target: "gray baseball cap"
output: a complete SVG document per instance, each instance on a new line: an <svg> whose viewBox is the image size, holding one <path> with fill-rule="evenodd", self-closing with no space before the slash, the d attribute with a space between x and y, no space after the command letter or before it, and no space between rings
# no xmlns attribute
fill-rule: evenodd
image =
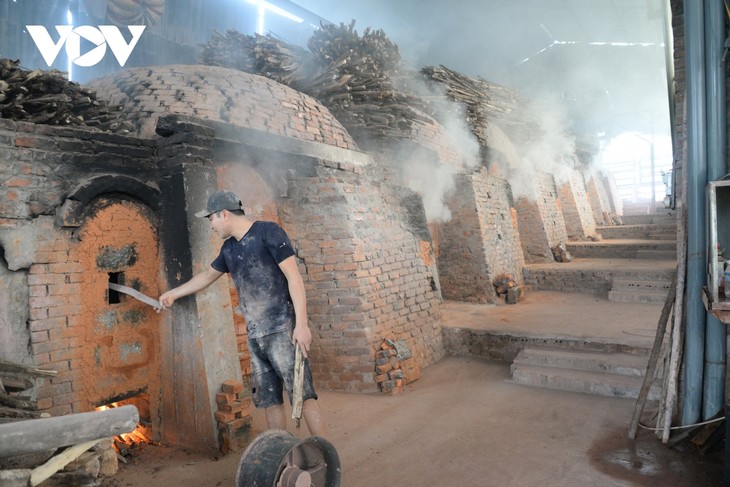
<svg viewBox="0 0 730 487"><path fill-rule="evenodd" d="M232 211L239 210L243 211L243 206L241 201L236 194L230 191L221 190L214 193L208 198L206 209L200 211L195 213L195 217L207 217L212 214L224 210Z"/></svg>

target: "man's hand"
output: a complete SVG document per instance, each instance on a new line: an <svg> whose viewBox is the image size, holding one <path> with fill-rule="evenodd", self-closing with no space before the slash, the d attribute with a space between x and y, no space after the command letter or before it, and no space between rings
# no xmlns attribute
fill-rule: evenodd
<svg viewBox="0 0 730 487"><path fill-rule="evenodd" d="M297 324L294 329L292 336L292 341L295 345L299 344L301 350L304 358L307 358L312 339L312 335L309 327L305 324Z"/></svg>
<svg viewBox="0 0 730 487"><path fill-rule="evenodd" d="M176 299L177 299L173 291L168 291L164 293L159 297L160 306L161 304L162 309L166 309L170 308Z"/></svg>
<svg viewBox="0 0 730 487"><path fill-rule="evenodd" d="M170 308L175 301L179 298L193 294L207 287L224 274L210 267L204 271L196 275L185 283L177 287L162 294L158 299L161 306L165 309Z"/></svg>

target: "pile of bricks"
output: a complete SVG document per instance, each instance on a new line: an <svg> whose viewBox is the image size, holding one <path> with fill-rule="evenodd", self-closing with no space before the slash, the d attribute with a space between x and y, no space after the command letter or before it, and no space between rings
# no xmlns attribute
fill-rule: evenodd
<svg viewBox="0 0 730 487"><path fill-rule="evenodd" d="M390 339L385 339L381 345L381 350L377 351L375 355L375 380L379 387L381 392L391 394L398 394L404 391L405 386L420 378L420 367L416 362L405 340L400 340L394 341Z"/></svg>
<svg viewBox="0 0 730 487"><path fill-rule="evenodd" d="M221 386L221 392L216 394L216 400L218 409L215 413L215 418L217 422L220 438L220 448L223 453L240 450L250 442L251 428L251 410L252 404L250 398L245 397L243 383L232 380L224 382Z"/></svg>

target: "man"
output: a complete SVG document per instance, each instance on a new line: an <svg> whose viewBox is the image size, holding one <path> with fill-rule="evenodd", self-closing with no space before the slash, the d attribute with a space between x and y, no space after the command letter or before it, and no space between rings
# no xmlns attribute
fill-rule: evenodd
<svg viewBox="0 0 730 487"><path fill-rule="evenodd" d="M299 346L304 357L308 355L312 337L307 320L305 289L294 255L294 250L285 231L276 223L251 220L246 216L240 199L231 191L217 191L209 197L206 208L195 215L208 218L212 230L225 241L218 256L208 269L198 274L183 284L161 295L159 301L163 308L168 308L178 299L205 289L225 273L230 273L237 289L240 306L246 322L252 369L253 401L256 408L264 408L269 429L286 429L286 414L283 402L283 390L285 386L291 403L294 378L295 346ZM315 436L324 436L324 430L314 389L309 361L305 360L302 414L310 433Z"/></svg>

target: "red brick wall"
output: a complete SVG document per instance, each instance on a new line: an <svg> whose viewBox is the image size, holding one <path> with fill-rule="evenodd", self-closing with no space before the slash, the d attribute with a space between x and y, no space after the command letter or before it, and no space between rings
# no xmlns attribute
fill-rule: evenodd
<svg viewBox="0 0 730 487"><path fill-rule="evenodd" d="M266 78L225 68L199 65L172 65L124 70L111 76L91 81L88 86L98 91L99 97L123 106L128 119L139 127L139 134L145 137L153 137L158 115L173 113L224 122L265 132L356 150L356 145L348 133L323 105L310 97Z"/></svg>
<svg viewBox="0 0 730 487"><path fill-rule="evenodd" d="M586 189L585 183L582 174L576 170L572 170L568 180L559 185L558 192L568 237L571 240L584 240L596 234L596 224Z"/></svg>
<svg viewBox="0 0 730 487"><path fill-rule="evenodd" d="M444 298L461 301L494 303L497 299L492 282L497 275L509 272L517 282L522 282L522 269L524 262L518 231L512 217L511 197L508 183L502 179L490 176L484 168L472 174L461 174L456 183L459 189L448 202L453 218L440 226L439 274Z"/></svg>
<svg viewBox="0 0 730 487"><path fill-rule="evenodd" d="M39 215L53 215L64 199L82 180L95 176L117 173L130 174L143 181L154 177L155 167L149 162L153 157L153 142L123 137L117 135L66 127L55 127L0 119L0 219L5 218L17 221L31 219Z"/></svg>
<svg viewBox="0 0 730 487"><path fill-rule="evenodd" d="M561 243L567 242L567 232L565 222L562 215L562 210L554 178L551 174L537 171L532 176L535 192L535 199L521 198L517 200L516 205L519 232L526 262L550 262L554 261L551 248Z"/></svg>
<svg viewBox="0 0 730 487"><path fill-rule="evenodd" d="M586 189L593 213L597 225L608 225L612 224L610 218L611 208L608 199L600 173L587 171L584 174Z"/></svg>
<svg viewBox="0 0 730 487"><path fill-rule="evenodd" d="M432 258L422 240L404 228L395 198L396 193L383 185L375 186L370 176L364 176L362 169L340 170L325 162L317 170L317 176L290 180L289 197L279 206L282 223L290 233L298 250L297 255L303 265L308 301L310 323L315 334L312 358L315 376L322 387L350 391L377 391L374 380L374 355L384 338L407 339L421 367L443 358L444 351L439 322L439 299L432 286L436 279Z"/></svg>

